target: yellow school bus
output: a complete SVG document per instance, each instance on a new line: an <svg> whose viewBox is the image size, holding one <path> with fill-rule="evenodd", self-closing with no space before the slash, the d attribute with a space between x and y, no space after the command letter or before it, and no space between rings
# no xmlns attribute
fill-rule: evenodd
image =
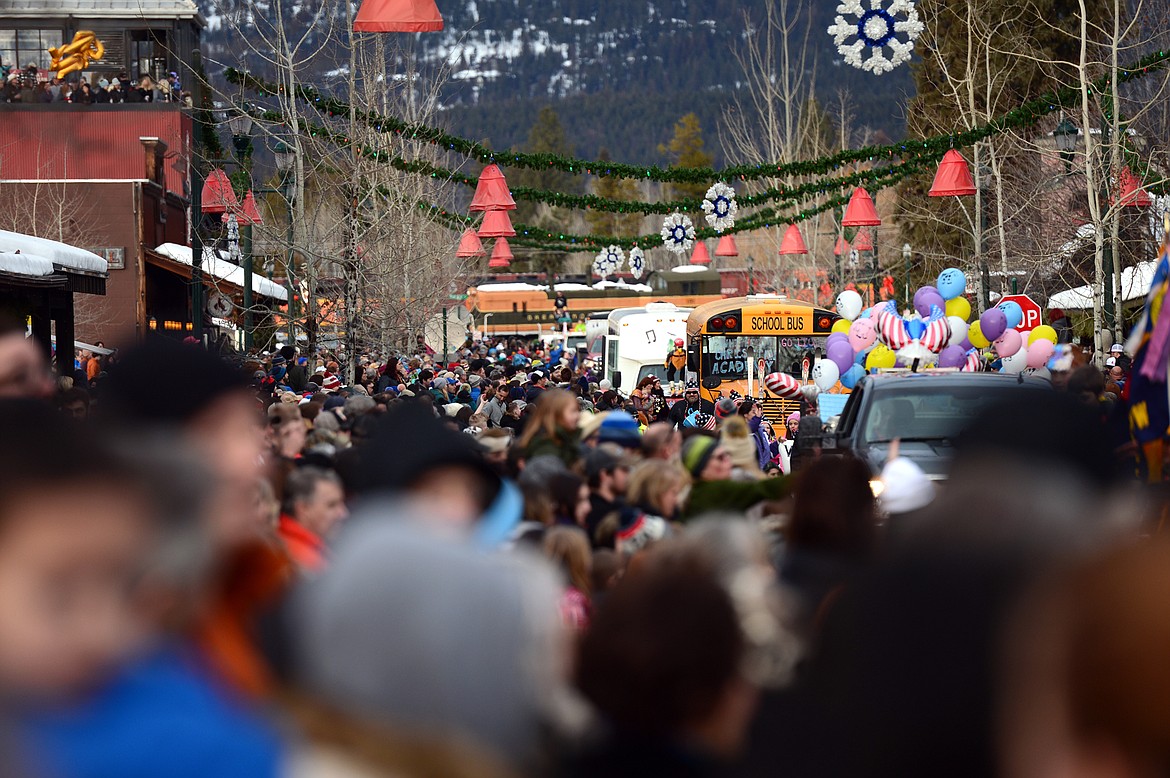
<svg viewBox="0 0 1170 778"><path fill-rule="evenodd" d="M804 383L815 360L824 355L826 340L839 316L832 312L801 301L770 295L752 295L747 297L724 299L696 307L688 316L689 368L697 376L702 396L714 402L734 391L741 395L761 398L765 416L775 423L800 406L797 401L780 399L762 385L763 376L775 372L786 372Z"/></svg>

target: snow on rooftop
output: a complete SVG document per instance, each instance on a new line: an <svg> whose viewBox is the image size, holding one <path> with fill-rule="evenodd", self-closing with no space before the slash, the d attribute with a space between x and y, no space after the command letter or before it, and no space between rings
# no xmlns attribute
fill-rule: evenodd
<svg viewBox="0 0 1170 778"><path fill-rule="evenodd" d="M66 269L98 273L108 273L108 265L105 259L89 251L60 242L13 232L0 230L0 252L15 252L19 250L21 254L30 254L47 259L55 265Z"/></svg>
<svg viewBox="0 0 1170 778"><path fill-rule="evenodd" d="M215 278L225 281L242 289L244 280L244 269L227 260L217 256L210 248L205 246L203 252L203 269ZM253 292L282 301L287 300L287 290L264 276L253 273L252 280ZM192 247L169 243L163 243L154 250L159 254L186 265L192 265Z"/></svg>
<svg viewBox="0 0 1170 778"><path fill-rule="evenodd" d="M0 272L29 276L40 277L51 275L54 271L53 264L49 259L31 254L0 251Z"/></svg>
<svg viewBox="0 0 1170 778"><path fill-rule="evenodd" d="M671 272L683 273L702 272L707 269L706 266L689 264L683 264L675 267L671 269Z"/></svg>

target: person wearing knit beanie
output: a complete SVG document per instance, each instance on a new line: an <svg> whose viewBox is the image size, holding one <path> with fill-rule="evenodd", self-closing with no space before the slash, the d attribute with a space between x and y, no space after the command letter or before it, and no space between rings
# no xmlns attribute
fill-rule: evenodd
<svg viewBox="0 0 1170 778"><path fill-rule="evenodd" d="M692 436L683 444L681 458L684 468L696 479L701 478L707 467L713 457L718 446L718 441L712 437L700 434Z"/></svg>
<svg viewBox="0 0 1170 778"><path fill-rule="evenodd" d="M782 499L789 491L790 483L787 477L765 478L760 480L742 481L731 480L733 469L731 454L714 438L701 434L690 437L682 448L682 464L695 480L681 515L682 520L686 521L711 512L742 512L762 502Z"/></svg>
<svg viewBox="0 0 1170 778"><path fill-rule="evenodd" d="M756 446L747 423L742 416L734 415L724 420L720 434L720 444L731 456L734 480L753 480L765 477L759 466Z"/></svg>

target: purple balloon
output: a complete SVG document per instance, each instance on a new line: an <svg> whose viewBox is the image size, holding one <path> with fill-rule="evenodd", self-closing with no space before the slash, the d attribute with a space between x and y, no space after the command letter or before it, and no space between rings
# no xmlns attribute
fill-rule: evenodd
<svg viewBox="0 0 1170 778"><path fill-rule="evenodd" d="M849 346L849 338L848 334L839 332L830 334L826 339L825 345L826 347L826 354L828 353L828 349L832 347L835 343L843 343Z"/></svg>
<svg viewBox="0 0 1170 778"><path fill-rule="evenodd" d="M938 363L939 367L948 368L955 368L959 367L965 362L966 356L966 350L961 346L947 346L939 352Z"/></svg>
<svg viewBox="0 0 1170 778"><path fill-rule="evenodd" d="M913 300L913 305L917 310L921 298L928 295L934 295L941 298L941 294L936 287L928 285L920 288L914 293Z"/></svg>
<svg viewBox="0 0 1170 778"><path fill-rule="evenodd" d="M854 363L854 353L847 340L843 343L839 341L834 343L827 348L826 354L827 358L836 364L841 374L844 374Z"/></svg>
<svg viewBox="0 0 1170 778"><path fill-rule="evenodd" d="M974 347L969 338L965 337L959 345L965 352L970 350L974 348Z"/></svg>
<svg viewBox="0 0 1170 778"><path fill-rule="evenodd" d="M983 312L980 318L980 328L985 338L991 341L995 341L1003 334L1007 327L1007 318L1005 312L1001 309L997 307L992 307Z"/></svg>
<svg viewBox="0 0 1170 778"><path fill-rule="evenodd" d="M939 293L936 291L929 292L922 294L920 289L920 294L916 294L914 304L916 311L924 318L929 318L932 313L932 308L936 307L945 313L945 302Z"/></svg>

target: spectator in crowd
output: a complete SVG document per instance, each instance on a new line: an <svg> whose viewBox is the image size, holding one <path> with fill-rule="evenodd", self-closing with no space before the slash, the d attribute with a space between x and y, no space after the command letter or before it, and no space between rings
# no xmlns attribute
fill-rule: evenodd
<svg viewBox="0 0 1170 778"><path fill-rule="evenodd" d="M290 557L304 573L320 573L325 566L327 557L327 541L338 531L340 523L348 516L341 479L333 471L307 466L293 470L285 480L283 501L278 533Z"/></svg>

